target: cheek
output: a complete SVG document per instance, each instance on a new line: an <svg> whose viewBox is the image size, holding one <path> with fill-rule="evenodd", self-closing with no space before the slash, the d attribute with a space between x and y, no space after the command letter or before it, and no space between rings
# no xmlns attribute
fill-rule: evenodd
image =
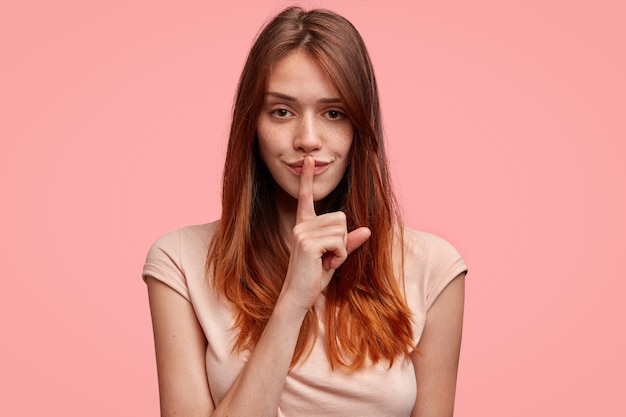
<svg viewBox="0 0 626 417"><path fill-rule="evenodd" d="M267 164L267 158L272 155L275 151L275 141L272 139L275 138L270 129L266 126L260 123L257 128L257 134L258 146L259 154L262 160Z"/></svg>
<svg viewBox="0 0 626 417"><path fill-rule="evenodd" d="M351 155L351 151L354 138L354 131L351 125L343 128L337 136L337 144L336 146L337 152L347 158Z"/></svg>

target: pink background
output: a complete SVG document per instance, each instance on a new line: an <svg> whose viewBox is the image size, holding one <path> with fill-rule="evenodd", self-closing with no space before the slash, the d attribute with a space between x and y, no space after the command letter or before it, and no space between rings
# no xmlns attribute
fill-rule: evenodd
<svg viewBox="0 0 626 417"><path fill-rule="evenodd" d="M147 248L158 236L183 225L206 222L219 216L219 187L229 114L238 74L253 38L263 21L287 5L324 6L344 14L359 28L370 50L379 80L394 177L408 225L446 237L463 253L469 265L465 330L457 398L458 416L622 416L625 371L623 259L625 231L626 65L623 1L436 1L406 2L358 0L237 2L89 1L5 1L0 7L0 157L2 290L0 294L0 402L3 415L138 416L158 414L157 380L146 291L140 275Z"/></svg>

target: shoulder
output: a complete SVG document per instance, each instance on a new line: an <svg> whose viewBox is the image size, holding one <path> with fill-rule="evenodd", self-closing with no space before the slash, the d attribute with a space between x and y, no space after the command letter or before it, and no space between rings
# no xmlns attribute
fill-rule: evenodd
<svg viewBox="0 0 626 417"><path fill-rule="evenodd" d="M174 289L186 298L190 298L187 289L189 279L197 276L204 276L205 265L209 244L218 222L216 221L211 223L183 227L161 236L151 245L147 255L142 274L144 280L149 276L165 283Z"/></svg>
<svg viewBox="0 0 626 417"><path fill-rule="evenodd" d="M187 226L169 232L159 237L151 246L148 253L148 257L162 253L166 253L172 255L180 255L181 249L186 248L208 248L208 245L218 223L218 221L204 224Z"/></svg>
<svg viewBox="0 0 626 417"><path fill-rule="evenodd" d="M442 263L452 262L462 260L462 256L454 246L442 237L427 232L415 230L402 225L402 238L405 260L433 266Z"/></svg>
<svg viewBox="0 0 626 417"><path fill-rule="evenodd" d="M422 307L427 311L437 297L454 278L467 271L467 267L464 259L457 249L445 239L436 235L422 231L414 230L405 226L398 230L403 245L401 253L403 257L404 284L409 292L420 298L423 303Z"/></svg>

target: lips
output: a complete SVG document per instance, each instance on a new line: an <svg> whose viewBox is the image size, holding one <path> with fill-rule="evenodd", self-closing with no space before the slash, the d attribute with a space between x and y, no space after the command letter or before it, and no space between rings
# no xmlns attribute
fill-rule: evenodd
<svg viewBox="0 0 626 417"><path fill-rule="evenodd" d="M330 164L330 162L321 161L315 160L314 174L319 175L327 169ZM300 160L293 163L288 163L289 168L297 175L301 175L304 162L304 160Z"/></svg>

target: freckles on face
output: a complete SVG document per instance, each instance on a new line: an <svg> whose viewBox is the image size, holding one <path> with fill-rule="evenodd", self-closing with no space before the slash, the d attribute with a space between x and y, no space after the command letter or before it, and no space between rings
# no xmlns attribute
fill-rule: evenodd
<svg viewBox="0 0 626 417"><path fill-rule="evenodd" d="M294 50L277 62L274 66L267 84L263 105L257 123L257 132L259 155L275 181L290 197L297 198L302 164L306 156L311 156L315 161L315 173L313 185L313 194L316 201L324 198L339 184L347 168L354 134L353 126L346 111L345 106L329 76L312 56L300 50Z"/></svg>

